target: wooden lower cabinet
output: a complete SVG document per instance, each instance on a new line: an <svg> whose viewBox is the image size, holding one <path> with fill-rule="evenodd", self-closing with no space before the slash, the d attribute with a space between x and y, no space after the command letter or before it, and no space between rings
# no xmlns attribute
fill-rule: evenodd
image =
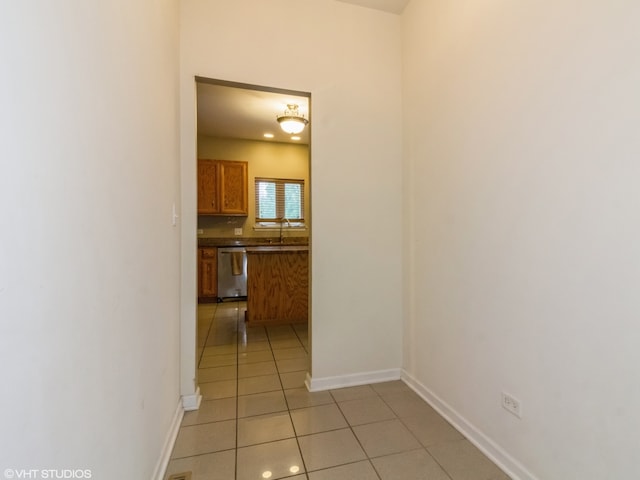
<svg viewBox="0 0 640 480"><path fill-rule="evenodd" d="M247 306L246 319L249 325L273 325L295 323L306 323L308 319L309 275L308 247L293 247L289 249L276 247L251 248L247 247Z"/></svg>
<svg viewBox="0 0 640 480"><path fill-rule="evenodd" d="M208 301L217 300L217 247L200 247L198 250L198 299L204 301Z"/></svg>

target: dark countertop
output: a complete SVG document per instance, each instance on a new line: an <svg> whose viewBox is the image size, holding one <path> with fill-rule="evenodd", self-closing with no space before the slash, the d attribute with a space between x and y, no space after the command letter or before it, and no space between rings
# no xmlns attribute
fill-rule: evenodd
<svg viewBox="0 0 640 480"><path fill-rule="evenodd" d="M250 246L246 248L247 253L271 253L308 252L309 247L304 245L292 245L294 244L286 245L279 245L272 245Z"/></svg>
<svg viewBox="0 0 640 480"><path fill-rule="evenodd" d="M308 246L309 237L286 237L285 235L283 244L280 244L279 237L230 237L226 238L216 237L198 237L198 247L212 247L235 246L244 246L248 247L263 246L270 246L279 247L283 245L286 246Z"/></svg>

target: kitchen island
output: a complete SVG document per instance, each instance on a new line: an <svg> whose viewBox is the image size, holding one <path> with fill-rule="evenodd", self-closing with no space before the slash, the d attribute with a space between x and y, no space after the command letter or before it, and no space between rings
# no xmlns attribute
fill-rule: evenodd
<svg viewBox="0 0 640 480"><path fill-rule="evenodd" d="M294 323L306 323L308 319L309 273L308 246L292 245L270 245L246 247L247 257L247 304L246 319L249 325L274 325Z"/></svg>

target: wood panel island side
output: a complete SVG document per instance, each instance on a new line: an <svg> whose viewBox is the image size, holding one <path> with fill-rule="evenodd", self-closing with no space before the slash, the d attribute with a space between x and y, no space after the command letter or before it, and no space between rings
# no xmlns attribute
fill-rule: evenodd
<svg viewBox="0 0 640 480"><path fill-rule="evenodd" d="M246 247L247 255L247 303L246 320L249 325L276 325L294 323L306 323L308 319L309 273L308 246L289 245Z"/></svg>

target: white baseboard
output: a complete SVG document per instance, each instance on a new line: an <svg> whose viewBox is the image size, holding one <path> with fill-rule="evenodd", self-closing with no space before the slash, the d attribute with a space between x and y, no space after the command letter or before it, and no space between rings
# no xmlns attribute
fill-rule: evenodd
<svg viewBox="0 0 640 480"><path fill-rule="evenodd" d="M170 458L179 430L184 413L184 410L182 404L182 398L178 402L177 407L175 412L158 461L156 467L152 476L152 480L163 480Z"/></svg>
<svg viewBox="0 0 640 480"><path fill-rule="evenodd" d="M390 369L384 370L338 376L319 378L313 378L307 373L305 384L310 392L320 391L374 383L379 383L387 381L399 380L401 377L401 369Z"/></svg>
<svg viewBox="0 0 640 480"><path fill-rule="evenodd" d="M402 372L402 380L460 432L465 437L488 457L508 475L514 480L539 480L516 460L506 452L498 445L485 435L450 406L412 376L404 370Z"/></svg>
<svg viewBox="0 0 640 480"><path fill-rule="evenodd" d="M200 406L202 400L202 396L200 394L200 389L198 386L195 393L190 395L182 395L182 406L185 411L189 411L198 410Z"/></svg>

